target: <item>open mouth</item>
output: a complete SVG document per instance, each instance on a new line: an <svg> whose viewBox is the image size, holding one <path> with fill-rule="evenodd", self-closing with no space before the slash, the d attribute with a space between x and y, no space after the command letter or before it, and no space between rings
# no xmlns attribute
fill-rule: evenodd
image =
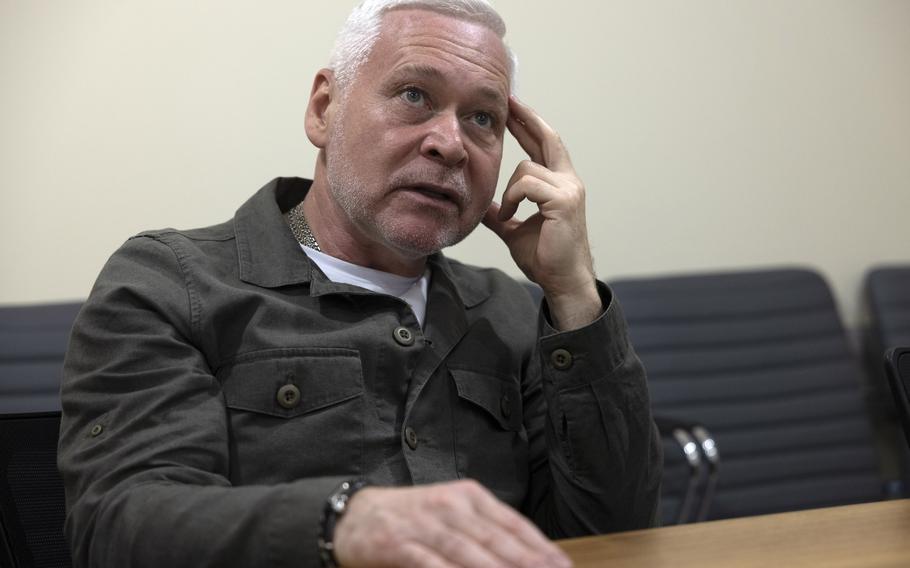
<svg viewBox="0 0 910 568"><path fill-rule="evenodd" d="M458 196L457 192L449 188L439 186L427 185L417 185L403 188L401 188L421 195L429 199L443 203L449 203L458 204Z"/></svg>
<svg viewBox="0 0 910 568"><path fill-rule="evenodd" d="M446 195L432 190L421 188L415 188L414 191L426 196L437 200L446 201L450 201L450 198Z"/></svg>

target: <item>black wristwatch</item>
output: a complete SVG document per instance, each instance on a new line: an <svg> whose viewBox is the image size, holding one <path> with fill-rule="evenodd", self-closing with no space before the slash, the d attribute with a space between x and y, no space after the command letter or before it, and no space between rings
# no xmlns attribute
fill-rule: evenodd
<svg viewBox="0 0 910 568"><path fill-rule="evenodd" d="M336 488L326 501L320 522L320 530L318 538L319 551L323 566L327 568L337 568L338 564L334 552L334 531L338 521L347 509L347 503L355 493L368 484L362 480L344 481Z"/></svg>

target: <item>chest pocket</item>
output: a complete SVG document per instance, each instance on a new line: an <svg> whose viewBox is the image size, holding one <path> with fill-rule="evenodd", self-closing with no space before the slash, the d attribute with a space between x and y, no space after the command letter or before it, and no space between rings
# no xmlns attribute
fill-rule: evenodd
<svg viewBox="0 0 910 568"><path fill-rule="evenodd" d="M242 355L217 372L228 411L230 434L231 478L236 484L277 483L304 477L324 475L361 474L364 433L364 384L361 360L356 350L337 348L293 348L270 350Z"/></svg>
<svg viewBox="0 0 910 568"><path fill-rule="evenodd" d="M472 403L487 413L503 430L518 431L522 425L522 408L519 390L517 384L513 381L500 379L472 371L453 369L450 370L454 380L459 398Z"/></svg>
<svg viewBox="0 0 910 568"><path fill-rule="evenodd" d="M518 384L514 379L505 379L467 370L449 369L459 398L454 423L456 446L456 459L460 476L479 480L506 502L520 502L526 488L529 472L527 435L523 423L522 401Z"/></svg>

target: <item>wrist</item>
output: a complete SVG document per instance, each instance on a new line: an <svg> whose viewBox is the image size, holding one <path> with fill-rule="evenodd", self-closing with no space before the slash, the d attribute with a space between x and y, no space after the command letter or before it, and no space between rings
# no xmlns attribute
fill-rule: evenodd
<svg viewBox="0 0 910 568"><path fill-rule="evenodd" d="M561 331L568 331L586 326L596 320L603 312L604 306L598 290L596 281L592 276L589 283L578 287L567 292L555 293L548 290L544 291L551 322L555 328Z"/></svg>
<svg viewBox="0 0 910 568"><path fill-rule="evenodd" d="M325 502L320 521L318 542L320 557L325 568L335 568L339 566L335 552L335 530L339 522L347 511L349 502L357 492L368 485L364 480L350 480L344 482L337 487Z"/></svg>

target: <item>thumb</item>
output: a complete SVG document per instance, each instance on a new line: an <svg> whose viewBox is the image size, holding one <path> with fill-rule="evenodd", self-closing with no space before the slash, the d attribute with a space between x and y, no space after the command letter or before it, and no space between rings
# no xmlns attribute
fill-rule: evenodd
<svg viewBox="0 0 910 568"><path fill-rule="evenodd" d="M503 240L504 237L507 221L500 221L498 215L501 207L499 203L492 201L481 222Z"/></svg>

